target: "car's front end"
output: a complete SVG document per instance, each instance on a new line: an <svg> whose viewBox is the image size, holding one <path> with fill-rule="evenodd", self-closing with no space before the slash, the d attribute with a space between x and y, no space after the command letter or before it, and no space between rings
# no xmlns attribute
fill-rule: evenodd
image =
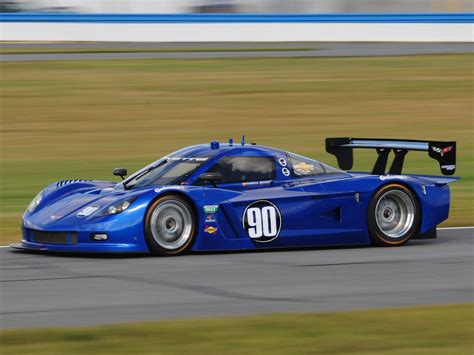
<svg viewBox="0 0 474 355"><path fill-rule="evenodd" d="M147 210L152 202L162 195L173 191L193 198L202 193L202 188L186 185L186 180L194 172L213 157L218 152L202 145L185 148L160 159L141 169L119 183L87 180L65 180L49 185L36 196L29 205L23 217L22 225L23 235L21 243L13 244L12 248L45 251L72 252L118 252L122 253L141 252L149 252L149 246L144 236L144 221ZM113 173L123 178L128 174L125 168L116 168Z"/></svg>
<svg viewBox="0 0 474 355"><path fill-rule="evenodd" d="M23 217L22 226L23 237L21 243L12 245L14 248L45 251L72 252L149 252L143 237L143 229L142 225L143 215L150 198L154 196L153 191L130 191L114 189L115 183L91 181L72 181L67 184L60 182L48 186L31 202Z"/></svg>

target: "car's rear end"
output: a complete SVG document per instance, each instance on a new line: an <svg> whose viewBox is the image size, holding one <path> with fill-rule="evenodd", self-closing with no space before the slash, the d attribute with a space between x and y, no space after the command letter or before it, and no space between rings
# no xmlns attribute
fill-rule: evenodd
<svg viewBox="0 0 474 355"><path fill-rule="evenodd" d="M353 177L365 177L373 181L375 188L370 197L367 214L368 231L374 243L381 245L400 245L412 238L436 238L436 226L448 218L450 203L450 192L448 184L457 181L459 177L452 177L456 168L456 142L428 141L396 139L382 139L342 137L326 139L326 150L337 157L339 166L346 171L353 168L353 149L374 149L377 153L377 158L371 172L361 173L353 173ZM428 152L428 156L438 161L442 174L450 177L415 174L403 174L403 167L406 155L410 151L421 151ZM387 173L388 158L393 152L394 158Z"/></svg>

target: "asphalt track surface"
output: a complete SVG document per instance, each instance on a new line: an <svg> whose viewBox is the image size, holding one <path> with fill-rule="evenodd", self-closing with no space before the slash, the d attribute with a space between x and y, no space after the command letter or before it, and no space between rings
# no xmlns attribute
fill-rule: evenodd
<svg viewBox="0 0 474 355"><path fill-rule="evenodd" d="M83 48L91 50L112 49L118 51L111 53L61 53L39 54L0 54L0 62L25 61L100 59L197 59L220 58L263 58L267 57L278 58L305 57L346 57L410 55L425 54L474 53L474 43L84 43L35 43L31 44L21 43L2 43L2 47L6 49L45 48L53 49L70 48ZM170 51L189 48L192 52L120 52L120 48L137 50L144 49L148 50L153 49ZM240 51L225 51L225 49L237 49ZM210 49L217 50L212 52L204 51ZM250 49L242 52L241 49Z"/></svg>
<svg viewBox="0 0 474 355"><path fill-rule="evenodd" d="M355 247L255 252L215 253L193 254L179 257L165 258L145 256L79 256L24 253L1 247L0 284L1 298L0 317L1 328L73 325L88 325L117 322L212 316L252 314L272 312L310 312L430 304L472 302L474 293L473 282L473 264L474 228L439 230L437 240L413 240L406 246L394 248Z"/></svg>

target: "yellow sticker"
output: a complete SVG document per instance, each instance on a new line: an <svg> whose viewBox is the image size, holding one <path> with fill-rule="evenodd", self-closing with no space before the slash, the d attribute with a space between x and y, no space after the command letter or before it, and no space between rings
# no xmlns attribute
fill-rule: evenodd
<svg viewBox="0 0 474 355"><path fill-rule="evenodd" d="M208 233L209 234L215 234L217 231L219 229L213 226L206 226L204 230L204 232Z"/></svg>
<svg viewBox="0 0 474 355"><path fill-rule="evenodd" d="M302 174L308 174L314 171L315 170L314 165L305 163L306 162L302 162L294 166L295 173L296 172Z"/></svg>

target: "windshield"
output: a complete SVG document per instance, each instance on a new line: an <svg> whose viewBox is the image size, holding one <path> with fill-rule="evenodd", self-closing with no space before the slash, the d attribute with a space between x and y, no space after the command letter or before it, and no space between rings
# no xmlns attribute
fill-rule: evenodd
<svg viewBox="0 0 474 355"><path fill-rule="evenodd" d="M142 169L123 182L122 186L127 189L131 189L157 185L177 185L184 181L196 170L210 158L208 157L190 157L170 156L162 159Z"/></svg>

